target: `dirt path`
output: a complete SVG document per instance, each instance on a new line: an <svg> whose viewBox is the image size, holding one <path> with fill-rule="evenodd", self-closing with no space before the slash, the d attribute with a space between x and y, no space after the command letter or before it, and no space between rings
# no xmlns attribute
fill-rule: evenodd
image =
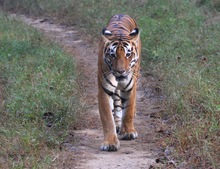
<svg viewBox="0 0 220 169"><path fill-rule="evenodd" d="M83 112L87 119L84 126L79 130L69 131L70 135L67 141L62 146L62 151L54 159L54 164L52 168L71 168L94 169L142 169L152 168L155 164L155 159L157 158L159 137L158 126L160 126L161 122L157 115L162 110L162 106L160 104L161 95L160 95L156 86L156 79L150 75L143 75L140 77L137 97L137 115L135 119L135 125L139 135L138 139L134 141L121 141L121 147L119 151L115 152L103 152L98 149L103 139L103 135L98 112L97 91L96 73L97 71L97 47L92 46L87 42L82 40L79 32L73 27L67 27L63 25L56 25L49 19L39 19L35 20L23 16L19 16L24 22L44 32L51 39L59 43L69 52L74 56L85 77L85 81L81 82L86 89L82 99L89 107L88 112Z"/></svg>

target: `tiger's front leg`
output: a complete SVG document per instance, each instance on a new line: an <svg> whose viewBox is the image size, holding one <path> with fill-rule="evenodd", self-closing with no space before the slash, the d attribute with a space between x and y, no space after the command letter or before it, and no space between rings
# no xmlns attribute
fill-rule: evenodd
<svg viewBox="0 0 220 169"><path fill-rule="evenodd" d="M115 125L112 113L112 107L111 109L113 102L111 96L104 92L102 87L99 87L98 99L99 105L99 111L103 129L104 137L104 141L101 145L101 150L106 151L116 151L119 149L120 145L119 141L117 137Z"/></svg>
<svg viewBox="0 0 220 169"><path fill-rule="evenodd" d="M123 114L122 121L122 125L121 130L119 134L120 135L120 139L125 140L132 140L137 138L138 136L138 134L136 130L135 131L134 123L134 119L136 108L136 84L135 83L131 92L126 94L131 96L129 98L122 106L125 108ZM123 95L122 96L123 98Z"/></svg>

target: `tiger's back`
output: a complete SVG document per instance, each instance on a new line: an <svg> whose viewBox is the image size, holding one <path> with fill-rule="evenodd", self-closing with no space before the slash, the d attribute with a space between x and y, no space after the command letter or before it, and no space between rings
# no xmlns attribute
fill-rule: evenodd
<svg viewBox="0 0 220 169"><path fill-rule="evenodd" d="M140 64L141 46L140 35L139 30L136 23L134 19L127 15L119 14L112 17L109 21L107 27L103 29L99 47L98 70L98 91L99 111L102 123L104 135L104 141L101 146L101 150L108 151L115 151L119 148L120 144L117 135L117 131L119 134L119 138L129 140L137 138L138 135L134 127L133 121L135 113L136 107L136 87Z"/></svg>

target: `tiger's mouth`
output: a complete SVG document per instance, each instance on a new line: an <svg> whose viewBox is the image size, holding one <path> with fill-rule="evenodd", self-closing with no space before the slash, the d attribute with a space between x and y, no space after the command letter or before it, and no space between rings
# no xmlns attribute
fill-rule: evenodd
<svg viewBox="0 0 220 169"><path fill-rule="evenodd" d="M117 81L121 81L126 80L128 76L124 76L120 75L122 76L115 76Z"/></svg>
<svg viewBox="0 0 220 169"><path fill-rule="evenodd" d="M121 74L117 73L113 73L113 74L118 82L119 81L127 80L129 75L129 72L125 72Z"/></svg>
<svg viewBox="0 0 220 169"><path fill-rule="evenodd" d="M127 70L122 71L118 71L116 69L113 73L113 74L115 77L117 81L122 81L127 79L130 73L130 71L125 71Z"/></svg>

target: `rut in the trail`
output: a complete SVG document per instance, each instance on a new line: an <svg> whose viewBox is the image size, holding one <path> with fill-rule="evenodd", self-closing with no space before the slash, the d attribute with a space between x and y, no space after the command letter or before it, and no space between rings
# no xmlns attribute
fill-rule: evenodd
<svg viewBox="0 0 220 169"><path fill-rule="evenodd" d="M146 169L153 165L154 165L157 153L156 142L158 142L158 137L155 130L160 124L160 120L157 118L151 118L152 114L156 114L161 111L160 100L160 96L155 87L155 78L149 75L140 77L138 90L137 93L137 114L135 120L135 126L140 138L134 141L120 141L122 147L116 152L103 152L98 149L103 139L103 135L100 121L98 111L96 74L97 70L97 48L82 40L81 41L79 32L73 27L67 27L63 25L58 25L54 24L48 19L39 19L35 20L23 16L19 16L20 19L39 30L43 31L49 38L59 43L70 53L74 56L85 77L83 82L82 82L85 89L84 96L82 99L89 107L87 111L83 113L87 124L83 124L85 129L69 131L70 135L68 140L62 145L64 147L57 157L54 161L53 168L71 168L94 169L123 169L132 168L139 169L141 168Z"/></svg>

